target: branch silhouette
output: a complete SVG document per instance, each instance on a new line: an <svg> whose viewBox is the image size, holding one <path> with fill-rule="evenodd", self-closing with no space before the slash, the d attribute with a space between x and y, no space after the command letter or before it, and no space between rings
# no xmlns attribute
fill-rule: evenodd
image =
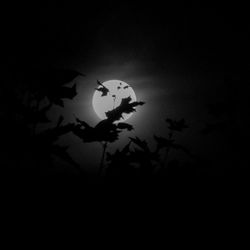
<svg viewBox="0 0 250 250"><path fill-rule="evenodd" d="M184 119L179 120L175 120L168 118L166 121L168 125L169 133L167 138L160 136L154 135L154 139L156 143L156 149L152 150L146 140L143 140L136 136L134 137L129 137L130 141L128 145L121 151L117 150L113 155L109 153L107 155L107 160L109 163L108 165L107 174L113 175L118 174L128 176L128 172L131 175L142 176L151 176L157 169L157 167L160 167L158 173L162 173L161 169L165 169L167 165L172 166L179 166L178 161L168 161L170 150L180 150L191 156L191 154L186 147L175 142L175 139L173 138L174 132L181 132L188 127ZM165 154L162 161L161 158L162 152L165 148ZM132 150L131 143L135 146ZM120 156L121 160L118 160Z"/></svg>
<svg viewBox="0 0 250 250"><path fill-rule="evenodd" d="M132 113L136 111L135 107L146 104L144 103L146 102L131 102L131 98L130 96L126 98L123 98L120 105L114 109L110 111L106 112L106 115L108 119L112 122L118 121L119 120L124 117L121 115L125 114L129 114Z"/></svg>
<svg viewBox="0 0 250 250"><path fill-rule="evenodd" d="M98 123L95 127L91 127L88 123L76 117L76 124L73 129L72 132L84 142L90 143L93 142L97 142L101 143L103 148L102 159L100 165L99 170L100 174L103 170L105 158L105 154L108 144L108 143L112 143L118 140L121 132L125 130L129 131L133 130L133 126L127 123L120 122L116 123L122 117L123 113L129 114L136 111L135 107L139 106L144 104L144 102L131 102L131 97L123 98L120 105L116 108L110 111L106 112L107 118Z"/></svg>
<svg viewBox="0 0 250 250"><path fill-rule="evenodd" d="M107 96L108 92L109 94L109 89L102 84L99 80L97 80L97 84L101 87L97 88L94 89L102 93L102 95L100 96L104 97L102 96Z"/></svg>

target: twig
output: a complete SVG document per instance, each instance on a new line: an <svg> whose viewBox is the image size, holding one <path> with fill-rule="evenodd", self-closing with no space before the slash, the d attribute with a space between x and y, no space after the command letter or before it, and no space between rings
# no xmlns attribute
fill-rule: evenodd
<svg viewBox="0 0 250 250"><path fill-rule="evenodd" d="M99 175L101 175L104 167L105 155L107 147L108 142L106 142L102 144L103 149L102 156L99 169Z"/></svg>

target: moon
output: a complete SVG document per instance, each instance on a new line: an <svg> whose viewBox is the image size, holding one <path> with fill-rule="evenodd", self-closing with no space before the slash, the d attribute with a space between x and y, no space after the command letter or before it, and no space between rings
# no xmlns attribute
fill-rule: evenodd
<svg viewBox="0 0 250 250"><path fill-rule="evenodd" d="M105 113L114 109L120 105L123 98L131 97L131 102L135 102L136 100L136 96L134 91L130 85L125 82L118 80L109 80L102 83L102 85L110 91L105 95L99 90L104 87L100 86L95 91L93 95L92 102L93 108L98 117L102 120L107 119L107 117ZM129 114L124 114L122 119L119 121L124 121L130 118L133 114L133 113Z"/></svg>

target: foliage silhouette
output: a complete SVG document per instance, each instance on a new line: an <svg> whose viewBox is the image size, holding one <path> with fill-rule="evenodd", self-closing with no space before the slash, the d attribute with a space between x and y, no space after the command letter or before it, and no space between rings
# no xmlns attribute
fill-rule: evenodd
<svg viewBox="0 0 250 250"><path fill-rule="evenodd" d="M123 113L129 114L136 111L135 107L139 105L143 105L143 102L130 102L132 98L123 98L120 105L116 108L112 110L107 112L107 118L98 123L95 127L91 127L90 125L76 117L76 121L77 123L71 131L84 142L88 142L89 143L93 142L97 142L101 143L103 147L103 151L102 158L100 164L100 171L101 173L104 165L105 157L105 152L107 148L108 143L112 143L119 139L119 134L124 130L130 131L133 130L133 126L127 123L121 122L115 123L121 118Z"/></svg>
<svg viewBox="0 0 250 250"><path fill-rule="evenodd" d="M57 156L63 160L67 162L78 169L80 169L80 166L76 163L75 162L67 152L68 147L66 146L60 146L56 144L56 142L59 138L61 136L72 131L74 124L60 125L57 124L57 126L53 128L45 130L32 138L33 139L33 143L31 144L32 148L33 155L34 155L37 162L41 163L45 160L47 165L52 166L53 166L53 155ZM59 117L59 122L61 119L61 117Z"/></svg>
<svg viewBox="0 0 250 250"><path fill-rule="evenodd" d="M64 69L63 70L55 69L46 69L48 70L39 71L33 70L35 71L30 72L30 79L28 79L28 89L38 102L46 97L47 97L49 101L55 104L63 107L63 98L70 99L74 98L77 94L76 90L76 86L74 83L73 87L69 87L63 86L72 81L78 76L84 76L83 74L77 71Z"/></svg>
<svg viewBox="0 0 250 250"><path fill-rule="evenodd" d="M22 78L21 76L25 76L25 73L20 75L21 88L16 91L10 88L4 88L6 96L8 92L12 96L11 101L3 111L2 118L6 121L6 125L1 124L2 131L7 131L12 137L14 141L7 138L3 137L6 150L6 155L16 167L43 169L47 167L53 167L55 163L54 155L80 170L80 167L71 157L67 152L68 146L58 146L57 141L61 136L73 131L74 124L61 125L64 119L61 115L58 120L57 125L51 128L37 132L35 127L39 124L49 124L50 121L47 116L47 113L51 108L53 104L63 106L62 98L72 99L77 95L76 84L71 87L63 86L82 74L76 71L63 69L63 70L56 69L36 70L32 70L26 70L27 76ZM17 156L11 159L12 154Z"/></svg>
<svg viewBox="0 0 250 250"><path fill-rule="evenodd" d="M87 122L76 117L74 123L69 123L63 124L65 118L61 115L59 116L55 126L39 132L36 129L37 124L46 124L50 122L46 114L54 104L64 107L63 98L71 100L77 95L76 82L70 87L65 85L75 79L80 73L76 71L66 70L49 70L38 77L37 72L32 72L31 78L27 82L26 94L21 97L13 98L11 107L15 112L15 116L6 119L8 125L11 124L10 129L15 130L16 138L19 142L16 147L21 149L19 153L21 157L29 152L25 162L29 166L41 168L55 166L55 159L59 158L64 162L74 167L82 173L80 165L75 162L68 152L68 146L62 146L57 143L58 139L62 136L71 133L81 139L83 143L90 143L97 142L102 145L102 152L99 170L100 175L106 166L106 176L112 176L139 177L150 176L155 173L160 173L161 169L166 169L170 166L177 168L180 164L178 160L174 161L168 158L170 150L178 150L191 155L187 148L175 142L174 135L175 132L181 132L188 127L183 119L180 120L166 119L167 125L169 132L168 137L158 136L154 135L154 140L157 147L153 148L146 141L137 136L133 137L128 137L129 141L125 147L120 150L117 149L114 153L106 152L109 144L119 140L120 134L124 131L131 131L135 129L131 124L122 122L123 114L130 114L136 111L136 107L144 105L144 102L132 102L131 97L123 98L120 105L112 110L106 112L107 118L101 121L94 126L90 126ZM107 95L109 90L98 81L97 82L100 87L97 90L102 92L102 96ZM48 100L46 105L43 103Z"/></svg>
<svg viewBox="0 0 250 250"><path fill-rule="evenodd" d="M76 89L76 84L75 84L71 87L61 87L57 89L59 90L52 92L48 93L47 96L50 102L51 102L62 107L64 107L64 105L62 99L64 98L72 100L77 94Z"/></svg>
<svg viewBox="0 0 250 250"><path fill-rule="evenodd" d="M121 119L123 119L123 114L128 114L132 113L136 111L135 107L140 105L144 105L146 103L144 102L131 102L131 98L130 96L126 98L123 98L120 105L114 109L110 111L106 112L106 115L109 120L113 122L117 121Z"/></svg>
<svg viewBox="0 0 250 250"><path fill-rule="evenodd" d="M114 154L112 154L108 152L107 155L107 162L109 162L108 166L106 170L106 175L109 176L119 176L132 177L137 175L137 170L131 163L130 155L130 151L129 146L130 148L131 140L121 151L117 149Z"/></svg>
<svg viewBox="0 0 250 250"><path fill-rule="evenodd" d="M102 95L100 96L104 97L102 96L107 96L108 92L109 94L109 89L104 86L101 82L97 80L97 84L101 87L97 88L95 88L96 90L102 93Z"/></svg>
<svg viewBox="0 0 250 250"><path fill-rule="evenodd" d="M190 152L187 148L182 145L175 143L174 144L175 140L174 139L170 139L162 137L158 137L154 135L154 139L156 140L157 144L157 150L156 150L157 152L162 149L165 148L170 148L178 150L182 150L184 152L188 154L190 154Z"/></svg>
<svg viewBox="0 0 250 250"><path fill-rule="evenodd" d="M133 126L127 123L125 123L121 122L117 124L117 127L120 129L128 129L126 130L130 131L134 129Z"/></svg>
<svg viewBox="0 0 250 250"><path fill-rule="evenodd" d="M156 143L156 149L154 150L150 149L147 142L143 140L138 137L129 137L130 141L128 145L121 151L117 150L113 155L109 153L107 155L107 161L109 162L107 172L107 174L112 175L132 174L138 176L150 176L156 172L162 173L162 169L166 168L167 164L168 156L171 149L180 150L191 156L192 155L187 148L182 145L175 143L173 136L174 132L180 132L189 126L187 126L184 119L178 121L167 118L166 121L168 124L168 129L170 130L168 138L163 137L154 135L154 139ZM172 166L179 165L179 162L169 161L168 165ZM165 155L163 161L161 158L163 148L165 151ZM133 150L131 150L131 142L135 146Z"/></svg>
<svg viewBox="0 0 250 250"><path fill-rule="evenodd" d="M77 125L73 128L72 132L77 136L84 142L109 142L111 143L117 140L121 131L116 124L114 124L107 119L103 120L100 122L94 127L92 127L85 122L77 118Z"/></svg>

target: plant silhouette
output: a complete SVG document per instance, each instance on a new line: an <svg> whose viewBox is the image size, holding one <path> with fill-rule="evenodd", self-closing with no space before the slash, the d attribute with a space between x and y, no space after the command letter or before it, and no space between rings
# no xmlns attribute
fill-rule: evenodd
<svg viewBox="0 0 250 250"><path fill-rule="evenodd" d="M8 105L7 109L3 109L2 117L6 123L1 125L2 131L8 131L15 140L15 143L3 136L6 149L6 157L17 166L28 168L42 168L54 166L55 156L75 167L80 171L80 167L71 157L67 152L68 146L58 146L57 141L61 136L72 131L74 124L69 124L62 125L64 118L60 116L56 126L38 132L36 128L38 124L50 124L47 113L54 104L63 106L63 99L72 99L77 95L76 84L70 87L64 85L74 80L78 75L83 75L77 71L62 69L63 70L56 69L36 70L27 70L27 76L19 79L23 86L17 92L9 88L5 88L5 94L11 92L11 105ZM11 158L11 154L16 154L15 158Z"/></svg>
<svg viewBox="0 0 250 250"><path fill-rule="evenodd" d="M97 80L97 84L101 87L97 88L94 89L102 93L102 95L100 96L104 97L102 96L107 96L108 92L109 94L109 89L104 86L99 80Z"/></svg>
<svg viewBox="0 0 250 250"><path fill-rule="evenodd" d="M123 119L123 114L128 114L132 113L136 111L135 107L138 106L146 104L144 102L140 102L134 101L136 102L131 102L132 98L130 96L126 98L123 98L120 105L114 109L110 111L106 112L107 119L113 122L117 121L121 119Z"/></svg>
<svg viewBox="0 0 250 250"><path fill-rule="evenodd" d="M165 154L163 159L161 163L161 170L164 170L164 168L167 168L168 164L167 164L169 156L170 151L174 149L175 150L180 150L191 156L191 154L187 148L180 144L176 143L175 144L174 133L177 132L181 132L188 127L184 119L178 120L173 120L169 118L167 118L166 121L167 122L169 131L168 136L167 138L154 136L155 141L157 142L157 146L156 151L158 152L165 149Z"/></svg>
<svg viewBox="0 0 250 250"><path fill-rule="evenodd" d="M169 118L165 120L168 124L169 134L167 138L159 136L154 135L154 139L156 143L156 147L154 150L150 148L146 140L143 140L138 137L129 137L130 141L121 151L117 150L114 154L107 153L107 161L109 162L107 172L108 175L114 175L129 176L127 175L145 177L157 173L161 174L162 172L166 170L168 165L172 167L179 166L179 162L176 160L168 161L169 154L170 150L180 150L192 157L192 155L188 149L182 145L175 142L173 136L175 132L182 132L187 126L184 119L178 120L173 120ZM131 144L133 144L135 148L131 149ZM165 149L165 155L161 151ZM162 154L165 156L161 159Z"/></svg>
<svg viewBox="0 0 250 250"><path fill-rule="evenodd" d="M84 142L98 142L102 144L103 150L102 158L100 163L99 172L101 173L103 169L105 157L105 153L108 145L108 143L112 143L119 139L119 134L124 130L130 131L133 130L133 126L127 123L122 122L114 123L122 118L122 114L124 113L128 114L136 111L135 107L145 104L142 102L131 102L131 97L127 98L123 98L120 105L116 108L110 111L106 112L107 118L98 123L95 127L91 127L90 125L76 117L76 121L77 123L73 129L72 132L77 136Z"/></svg>
<svg viewBox="0 0 250 250"><path fill-rule="evenodd" d="M43 162L45 158L46 162L48 165L52 167L53 166L53 162L52 155L58 156L58 157L67 162L78 169L80 169L80 166L76 163L74 161L67 152L68 147L66 146L60 146L56 144L56 142L59 138L61 136L67 133L71 132L74 127L74 124L60 125L59 126L59 121L55 128L47 129L33 137L32 150L33 154L35 157L36 161L38 161L43 167ZM60 116L58 121L62 120Z"/></svg>
<svg viewBox="0 0 250 250"><path fill-rule="evenodd" d="M188 127L184 119L176 120L168 118L166 120L168 132L168 137L156 135L153 136L155 147L153 147L145 140L137 136L133 136L128 137L129 141L121 150L116 149L114 153L107 152L108 145L119 140L121 133L125 131L131 132L135 128L130 124L122 121L124 114L129 114L136 112L136 108L145 104L145 102L137 101L133 102L130 96L122 99L119 106L106 112L107 118L101 121L94 126L90 126L87 122L75 116L75 121L71 123L67 123L62 115L59 116L57 122L53 127L38 131L37 124L50 124L47 113L53 105L64 107L63 99L73 100L77 94L76 82L70 87L65 85L72 81L78 76L84 76L77 71L67 70L57 70L48 69L38 73L35 71L30 72L32 77L27 80L26 86L23 90L22 94L14 96L11 104L8 108L14 111L12 116L8 111L5 115L6 124L1 124L4 132L8 126L16 140L16 150L19 156L24 158L24 163L28 166L42 168L55 166L55 158L57 158L73 167L83 174L81 166L75 162L68 152L69 146L60 146L57 142L60 137L69 133L81 139L82 143L100 143L102 147L102 151L99 169L99 175L113 176L134 177L146 177L161 173L170 167L176 168L180 166L179 160L170 160L169 155L172 150L178 150L192 156L188 149L182 145L177 143L174 137L175 133L180 133ZM104 97L110 91L97 80L97 84L101 87L95 89L101 92ZM11 142L9 146L11 149Z"/></svg>

